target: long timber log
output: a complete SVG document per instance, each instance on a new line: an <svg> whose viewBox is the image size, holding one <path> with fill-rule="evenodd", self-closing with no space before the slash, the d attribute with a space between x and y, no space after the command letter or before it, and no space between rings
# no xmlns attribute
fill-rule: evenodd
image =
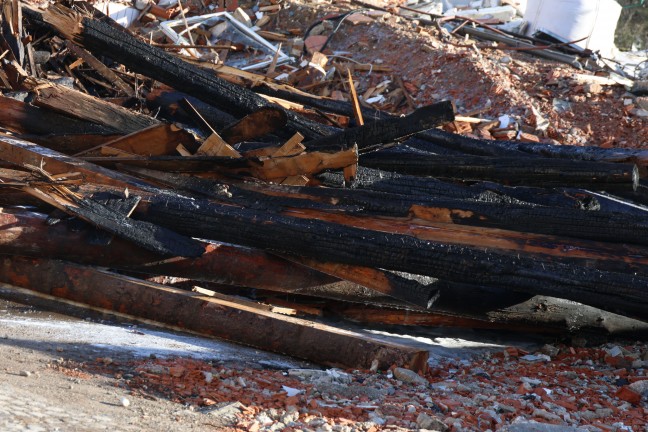
<svg viewBox="0 0 648 432"><path fill-rule="evenodd" d="M420 240L410 236L341 226L336 224L314 220L304 220L205 202L166 199L163 203L149 203L147 210L139 209L139 216L164 226L172 226L176 230L187 235L198 235L216 240L251 246L278 253L308 257L313 259L427 275L452 281L488 285L498 284L528 293L548 295L585 302L593 306L634 317L645 318L648 301L648 279L642 276L602 271L564 264L487 252L473 248Z"/></svg>
<svg viewBox="0 0 648 432"><path fill-rule="evenodd" d="M421 154L399 151L379 152L361 155L360 164L367 167L413 175L468 180L489 180L511 185L521 185L551 187L561 186L565 187L570 186L588 187L597 189L616 188L625 188L629 190L636 190L639 180L639 171L636 165L632 164L611 163L544 158L488 157L469 156L457 157L443 155Z"/></svg>
<svg viewBox="0 0 648 432"><path fill-rule="evenodd" d="M128 240L150 251L167 256L196 257L201 256L205 250L203 245L196 240L179 234L168 228L163 227L144 221L131 219L126 213L114 209L94 199L83 197L79 198L73 195L64 198L59 195L56 190L49 190L49 187L25 187L24 190L31 195L45 202L66 213L79 218L96 226L107 232ZM135 202L140 202L138 197Z"/></svg>
<svg viewBox="0 0 648 432"><path fill-rule="evenodd" d="M451 281L484 284L499 284L523 291L582 301L586 299L592 306L618 311L629 316L645 316L646 287L648 282L644 277L600 271L500 254L483 252L472 248L420 240L406 235L385 233L348 227L321 221L303 220L182 197L160 192L160 196L145 207L140 204L135 214L151 222L166 226L182 234L256 247L270 251L327 261L427 275ZM615 223L622 221L630 242L647 241L637 228L647 230L646 223L634 217L610 219L611 215L598 212L578 212L581 219L575 220L566 209L553 209L504 206L496 205L491 210L501 212L501 224L540 210L547 213L535 213L536 223L541 223L539 216L545 217L543 222L548 228L547 219L554 218L553 231L564 223L573 230L582 226L597 220L614 240L618 241L612 232L617 230ZM414 213L425 219L479 221L480 217L466 209L430 208L412 208ZM61 155L31 145L31 158L36 159L40 151L61 162ZM75 158L67 158L67 167L74 166ZM0 157L5 149L0 144ZM6 149L11 154L11 145Z"/></svg>
<svg viewBox="0 0 648 432"><path fill-rule="evenodd" d="M61 261L14 257L0 258L0 277L3 282L42 293L140 318L155 320L197 332L265 350L293 356L326 365L368 369L376 360L381 368L387 368L394 364L416 370L425 370L428 356L428 351L375 339L369 336L313 322L272 313L256 307L249 301L247 305L208 296L198 296L192 293L151 283L110 272Z"/></svg>
<svg viewBox="0 0 648 432"><path fill-rule="evenodd" d="M596 242L552 235L527 233L493 228L433 222L410 217L404 212L400 218L371 215L361 211L357 205L362 202L361 198L380 197L391 202L398 201L398 197L380 194L366 194L360 190L328 190L324 188L298 187L287 187L279 185L247 184L230 185L199 178L130 167L129 172L160 182L170 187L199 193L204 196L243 207L254 208L296 217L318 219L361 228L370 228L378 231L393 232L412 235L420 239L444 242L451 244L482 247L516 255L520 253L612 271L632 272L648 270L648 249L621 243ZM354 200L352 195L357 195L358 199Z"/></svg>
<svg viewBox="0 0 648 432"><path fill-rule="evenodd" d="M542 296L538 296L508 308L488 312L479 319L459 316L389 308L380 308L350 303L338 304L330 308L332 314L366 324L388 324L400 326L463 327L474 329L499 329L524 333L557 334L569 334L590 337L613 335L617 337L644 338L648 335L648 324L570 301Z"/></svg>
<svg viewBox="0 0 648 432"><path fill-rule="evenodd" d="M93 229L74 227L65 222L47 226L45 215L18 209L3 209L0 213L0 254L19 255L72 261L77 263L118 269L141 275L166 275L191 279L199 283L214 283L253 288L289 294L304 294L359 303L390 307L391 303L369 292L361 286L342 281L255 249L223 244L207 244L205 254L198 258L174 258L161 260L156 255L116 238L108 246L94 244ZM567 301L541 297L528 299L528 295L499 288L487 288L432 280L429 285L440 292L430 309L438 315L412 311L392 311L391 316L399 316L401 325L435 325L462 317L491 328L498 324L508 326L518 323L539 332L589 332L599 334L633 334L648 330L647 324ZM354 317L369 322L372 318L365 313Z"/></svg>
<svg viewBox="0 0 648 432"><path fill-rule="evenodd" d="M356 303L381 305L384 300L373 295L365 297L366 290L310 270L257 250L221 244L209 245L205 254L198 258L161 260L155 255L116 238L107 246L92 244L92 229L72 229L65 223L47 226L45 215L21 210L3 210L0 214L0 253L8 255L24 255L43 258L57 258L84 264L129 270L142 275L155 274L189 278L199 282L209 282L251 287L290 294L300 293L335 298ZM508 291L500 288L484 288L439 282L432 285L441 292L431 309L435 314L400 309L391 311L388 316L399 317L400 325L440 325L449 320L452 325L458 324L457 317L465 317L477 327L494 328L498 326L518 325L537 332L566 332L625 335L644 334L648 331L648 324L563 300L540 297L527 299L527 295ZM381 312L375 309L360 309L356 306L357 313L344 313L347 317L369 322ZM356 293L354 297L335 297L337 292Z"/></svg>
<svg viewBox="0 0 648 432"><path fill-rule="evenodd" d="M648 230L648 219L630 215L617 213L560 208L535 207L497 203L430 199L418 204L406 199L400 201L382 200L379 205L383 208L391 207L393 215L399 210L401 216L412 214L427 221L492 227L602 241L621 242L635 244L648 244L648 236L642 234ZM2 137L0 141L0 158L9 162L17 164L28 163L38 167L43 160L47 161L50 174L55 174L80 171L87 180L118 187L140 188L146 190L153 190L150 185L134 177L108 170L14 138ZM158 193L166 194L155 188ZM366 202L367 207L373 203Z"/></svg>
<svg viewBox="0 0 648 432"><path fill-rule="evenodd" d="M45 258L58 258L83 264L114 268L149 275L163 275L187 278L198 281L265 289L273 291L291 292L314 286L322 286L335 283L337 279L309 269L256 249L216 243L204 243L204 255L194 258L175 258L164 259L129 242L116 238L108 245L97 244L94 240L94 230L89 227L81 228L62 222L50 226L46 223L47 215L18 209L0 209L0 253L12 255L22 255ZM251 273L250 268L256 269Z"/></svg>
<svg viewBox="0 0 648 432"><path fill-rule="evenodd" d="M429 177L420 177L390 172L359 166L351 188L397 195L405 195L423 201L429 198L448 198L495 202L496 198L503 203L512 203L519 202L552 207L561 207L583 209L597 209L598 204L587 191L573 191L567 194L549 189L539 188L512 187L490 182L480 182L467 186ZM324 185L339 188L344 185L344 179L342 175L330 172L321 174L317 177Z"/></svg>
<svg viewBox="0 0 648 432"><path fill-rule="evenodd" d="M499 253L517 256L521 254L539 259L572 264L604 270L626 273L646 273L648 269L648 249L624 244L586 241L562 237L524 233L498 229L428 222L414 218L389 218L357 216L334 212L321 211L317 209L296 209L281 212L285 215L306 219L313 219L331 222L341 225L412 236L420 239L467 247L478 247Z"/></svg>
<svg viewBox="0 0 648 432"><path fill-rule="evenodd" d="M467 154L490 156L502 156L516 152L533 156L606 162L634 163L638 165L648 165L648 151L637 149L610 149L593 146L575 146L538 143L530 143L515 141L481 140L434 129L418 136L423 139L448 148L460 150Z"/></svg>
<svg viewBox="0 0 648 432"><path fill-rule="evenodd" d="M284 259L256 249L216 243L204 243L204 255L194 258L177 257L162 259L157 255L116 238L108 246L95 243L94 231L88 227L81 228L62 222L52 225L46 224L46 215L17 209L0 209L0 253L30 256L44 258L56 258L84 264L108 267L133 274L175 276L197 281L291 293L314 287L334 290L337 284L353 290L355 285L364 287L423 308L429 308L435 299L438 288L376 269L303 261L290 257ZM255 267L254 273L248 270Z"/></svg>

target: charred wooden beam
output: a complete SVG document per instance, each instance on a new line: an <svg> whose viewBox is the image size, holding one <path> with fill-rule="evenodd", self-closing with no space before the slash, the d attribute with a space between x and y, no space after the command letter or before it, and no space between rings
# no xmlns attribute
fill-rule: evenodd
<svg viewBox="0 0 648 432"><path fill-rule="evenodd" d="M567 298L580 301L584 298L596 307L609 308L641 316L645 293L636 288L647 284L643 277L604 272L571 266L483 252L470 248L424 241L408 236L344 227L320 221L307 221L211 203L172 197L163 193L158 202L152 201L147 208L137 208L140 216L186 234L257 247L286 254L301 255L325 261L332 260L348 264L425 274L459 282L475 278L482 284L502 284L517 289ZM598 217L609 235L618 228L615 224L621 220L627 233L635 241L642 241L638 230L645 221L619 219L618 215L579 212L579 215L589 217L587 222L573 220L565 209L519 208L497 205L492 210L500 211L507 222L511 220L511 210L519 216L540 210L549 212L535 214L536 222L546 224L552 217L555 222L552 230L565 224L564 229L587 226ZM412 209L424 218L430 219L439 218L452 222L453 218L477 221L482 219L474 213L463 209ZM545 221L536 219L542 214Z"/></svg>
<svg viewBox="0 0 648 432"><path fill-rule="evenodd" d="M337 283L337 279L256 249L213 243L204 243L205 252L201 257L161 259L156 253L146 251L130 242L116 238L108 245L97 244L94 240L94 229L88 226L82 227L64 221L53 225L47 224L45 215L18 209L0 209L0 253L12 255L22 255L45 258L56 258L79 263L130 271L144 275L163 275L188 278L197 281L249 287L274 291L291 292L314 286L322 286Z"/></svg>
<svg viewBox="0 0 648 432"><path fill-rule="evenodd" d="M489 180L511 185L522 185L552 187L561 186L575 186L605 189L609 187L625 187L629 190L636 190L639 180L639 171L636 165L630 164L611 163L544 158L533 158L460 156L456 157L444 155L421 154L400 151L370 153L362 156L360 162L363 166L413 175L468 180Z"/></svg>
<svg viewBox="0 0 648 432"><path fill-rule="evenodd" d="M213 297L204 296L143 281L109 272L60 261L14 257L5 257L0 260L0 278L4 282L53 296L141 318L159 321L204 334L270 351L293 356L322 364L358 368L369 368L375 360L381 368L387 368L394 364L416 370L425 370L428 356L428 351L373 339L367 335L352 332L313 322L272 313L258 308L251 302L245 305Z"/></svg>
<svg viewBox="0 0 648 432"><path fill-rule="evenodd" d="M225 184L205 179L152 171L140 168L129 167L127 171L161 182L167 186L193 192L225 202L280 213L296 209L312 217L354 219L353 215L377 215L409 218L405 221L389 220L397 225L406 224L408 230L417 231L411 224L412 215L420 219L414 223L422 228L436 224L456 224L443 229L455 232L443 241L450 241L452 237L461 238L460 231L477 237L467 239L465 244L484 244L492 240L488 247L502 248L507 243L506 249L532 251L552 255L561 250L569 251L566 255L583 253L582 258L587 260L615 256L607 269L623 269L627 266L641 265L638 261L633 264L622 258L626 253L638 257L644 254L636 250L630 253L627 245L617 246L599 241L647 244L643 237L635 234L645 231L648 213L638 208L634 211L629 207L622 213L611 211L598 211L596 207L586 210L577 208L579 198L575 196L556 208L519 204L509 199L489 198L483 194L468 195L461 200L429 197L429 195L442 193L440 189L430 194L413 196L358 190L339 190L324 188L300 187L290 187L249 183ZM310 213L305 209L333 211L333 215ZM598 243L576 240L577 237L598 241ZM563 242L568 242L573 246L557 246ZM490 231L485 228L494 228L508 231ZM515 233L510 230L519 230L525 233ZM384 222L388 228L390 222ZM381 220L374 220L377 225Z"/></svg>
<svg viewBox="0 0 648 432"><path fill-rule="evenodd" d="M539 156L557 158L606 162L613 162L634 163L640 165L648 165L648 151L637 149L624 149L618 148L610 149L593 146L569 146L538 143L530 143L515 141L483 140L467 137L438 130L431 130L419 136L437 145L460 150L465 153L470 154L488 156L500 156L508 154L513 151L517 154L526 154L530 156Z"/></svg>
<svg viewBox="0 0 648 432"><path fill-rule="evenodd" d="M648 286L648 280L642 276L595 270L576 266L502 254L486 252L473 248L420 240L410 236L341 226L336 224L313 220L304 220L210 203L199 204L181 199L162 203L149 203L148 209L138 214L149 221L173 228L182 233L250 246L284 254L305 256L313 259L427 275L457 282L469 282L487 285L500 284L520 291L553 296L585 302L593 306L635 317L645 317L648 294L642 287Z"/></svg>
<svg viewBox="0 0 648 432"><path fill-rule="evenodd" d="M355 189L391 194L395 197L401 195L423 202L430 198L439 198L466 199L480 201L494 202L498 201L509 204L516 203L526 203L552 207L561 207L592 210L599 209L597 200L588 191L572 191L568 193L541 188L510 187L490 182L481 182L466 186L429 177L420 177L363 167L359 167L354 181L351 187ZM345 181L342 175L335 173L324 173L317 177L324 185L339 188L343 186Z"/></svg>
<svg viewBox="0 0 648 432"><path fill-rule="evenodd" d="M244 116L260 108L273 105L251 91L225 81L204 69L199 68L142 41L101 21L84 18L81 26L77 26L78 18L70 17L71 11L58 5L43 12L43 19L71 40L80 44L93 53L107 56L125 65L130 69L166 84L178 90L189 94L209 103L227 110L239 116ZM330 129L287 111L288 126L308 137L314 138L327 134Z"/></svg>
<svg viewBox="0 0 648 432"><path fill-rule="evenodd" d="M627 273L645 273L648 269L648 249L624 244L587 241L555 236L524 233L508 230L430 222L413 218L386 218L349 215L341 212L333 212L302 208L284 211L281 214L306 219L313 219L331 222L341 225L386 232L410 235L422 240L427 240L460 246L477 247L496 252L516 256L523 255L540 259L572 264L604 270Z"/></svg>
<svg viewBox="0 0 648 432"><path fill-rule="evenodd" d="M451 102L444 101L417 110L403 118L397 117L368 122L364 125L349 129L314 140L309 141L305 143L308 149L339 148L349 148L357 144L360 151L364 151L379 148L383 145L408 137L419 132L433 128L450 121L454 120L454 110Z"/></svg>
<svg viewBox="0 0 648 432"><path fill-rule="evenodd" d="M128 240L146 249L159 254L169 256L192 257L201 256L205 251L204 246L200 242L176 233L170 229L158 226L148 222L130 219L129 215L105 205L94 199L85 197L78 197L73 194L66 196L61 196L55 186L51 187L38 186L38 187L25 186L22 190L66 213L79 218L107 232Z"/></svg>

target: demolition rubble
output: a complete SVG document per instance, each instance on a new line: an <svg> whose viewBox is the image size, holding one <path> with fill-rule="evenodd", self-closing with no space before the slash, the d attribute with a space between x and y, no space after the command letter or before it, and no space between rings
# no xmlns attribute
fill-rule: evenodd
<svg viewBox="0 0 648 432"><path fill-rule="evenodd" d="M211 370L209 364L181 359L123 364L133 378L121 384L138 394L144 390L196 407L236 403L229 427L250 430L334 430L434 429L439 430L515 430L529 420L577 430L643 430L647 416L646 346L636 342L648 335L648 150L648 63L637 54L620 54L610 42L615 26L596 22L588 38L574 38L581 28L565 30L539 2L529 2L535 21L514 2L482 2L478 5L349 1L311 5L270 0L250 5L229 1L58 2L47 5L6 0L2 4L0 127L0 281L42 295L131 316L349 371L334 371L337 391L326 393L301 372ZM511 347L483 358L431 364L429 350L354 331L355 326L445 327L533 333L557 341L537 353ZM100 362L83 366L93 373L117 373ZM622 342L590 347L573 341L609 339ZM365 382L363 395L332 395ZM256 398L235 389L248 384L260 390ZM620 10L611 2L599 2L617 17ZM377 389L374 397L366 395L367 382Z"/></svg>

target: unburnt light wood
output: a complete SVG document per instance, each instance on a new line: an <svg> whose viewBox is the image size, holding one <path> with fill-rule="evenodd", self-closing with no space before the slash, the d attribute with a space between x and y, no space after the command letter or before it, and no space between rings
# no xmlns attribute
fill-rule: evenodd
<svg viewBox="0 0 648 432"><path fill-rule="evenodd" d="M160 122L148 116L136 113L122 107L64 86L37 79L30 78L24 81L25 86L37 95L33 103L37 106L42 107L83 120L102 125L117 133L129 134L151 126L160 124Z"/></svg>

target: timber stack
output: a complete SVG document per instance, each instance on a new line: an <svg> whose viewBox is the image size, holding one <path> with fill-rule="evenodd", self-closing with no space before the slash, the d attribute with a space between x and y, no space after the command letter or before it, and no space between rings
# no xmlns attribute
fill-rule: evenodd
<svg viewBox="0 0 648 432"><path fill-rule="evenodd" d="M0 221L0 281L51 296L132 315L323 363L368 368L377 360L383 368L395 363L419 370L425 366L427 351L389 343L327 325L329 318L384 325L449 326L549 333L646 334L648 329L648 188L645 180L648 151L507 141L490 141L454 134L440 127L455 121L454 107L448 100L413 110L406 117L394 116L361 106L352 91L351 102L315 97L262 75L184 57L127 30L85 2L75 1L73 9L60 2L42 10L5 0L2 9L2 56L0 110Z"/></svg>

